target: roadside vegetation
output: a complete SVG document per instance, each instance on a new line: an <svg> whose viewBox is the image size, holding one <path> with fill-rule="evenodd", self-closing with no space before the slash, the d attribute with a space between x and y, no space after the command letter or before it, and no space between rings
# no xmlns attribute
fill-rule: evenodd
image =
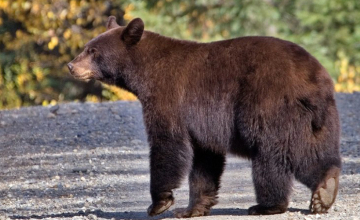
<svg viewBox="0 0 360 220"><path fill-rule="evenodd" d="M171 37L205 42L249 35L264 35L277 37L294 42L302 46L317 58L327 69L333 78L337 92L347 92L360 91L360 13L360 0L320 0L316 1L304 0L201 0L193 1L171 0L150 0L146 1L132 0L99 1L89 0L28 0L0 0L0 110L33 105L45 105L71 101L135 100L135 96L118 88L94 82L81 82L74 79L69 75L65 64L71 60L80 52L87 41L105 31L104 25L109 15L116 15L119 24L124 25L135 17L140 17L145 21L146 29Z"/></svg>

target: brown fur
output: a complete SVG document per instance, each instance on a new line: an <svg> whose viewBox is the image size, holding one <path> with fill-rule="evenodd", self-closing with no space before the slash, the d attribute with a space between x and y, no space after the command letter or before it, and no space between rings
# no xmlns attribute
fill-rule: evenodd
<svg viewBox="0 0 360 220"><path fill-rule="evenodd" d="M249 214L274 214L286 211L293 177L308 186L314 193L325 180L330 169L340 169L341 164L339 152L339 120L334 98L333 83L327 72L316 59L299 46L293 43L270 37L245 37L209 43L200 43L173 39L145 30L141 19L133 19L126 28L118 26L115 22L115 18L110 17L107 26L109 30L89 42L82 53L69 64L70 72L76 77L82 79L95 79L124 88L136 94L142 104L150 148L151 195L153 203L149 208L149 215L156 215L168 209L174 202L172 190L178 187L183 177L189 173L190 191L189 207L185 210L177 213L177 217L186 217L207 215L211 207L217 203L217 194L220 184L220 179L225 163L225 153L230 152L252 160L254 182L258 205L249 209Z"/></svg>

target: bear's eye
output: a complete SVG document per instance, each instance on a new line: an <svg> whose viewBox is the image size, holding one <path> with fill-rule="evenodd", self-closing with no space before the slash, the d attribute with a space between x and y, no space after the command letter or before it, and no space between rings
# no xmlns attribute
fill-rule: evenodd
<svg viewBox="0 0 360 220"><path fill-rule="evenodd" d="M94 48L89 48L88 51L89 54L95 54L97 50Z"/></svg>

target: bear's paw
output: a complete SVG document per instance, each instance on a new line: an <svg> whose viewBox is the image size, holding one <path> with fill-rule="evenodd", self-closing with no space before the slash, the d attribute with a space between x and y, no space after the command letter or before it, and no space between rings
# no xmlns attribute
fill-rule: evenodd
<svg viewBox="0 0 360 220"><path fill-rule="evenodd" d="M331 206L334 202L336 196L338 184L336 179L334 177L327 179L325 185L322 186L317 189L313 194L310 207L312 213L326 213Z"/></svg>
<svg viewBox="0 0 360 220"><path fill-rule="evenodd" d="M150 205L148 209L147 210L149 216L153 216L158 215L164 212L170 208L174 203L174 199L172 195L172 193L162 193L162 195L167 195L167 198L165 199L160 200Z"/></svg>

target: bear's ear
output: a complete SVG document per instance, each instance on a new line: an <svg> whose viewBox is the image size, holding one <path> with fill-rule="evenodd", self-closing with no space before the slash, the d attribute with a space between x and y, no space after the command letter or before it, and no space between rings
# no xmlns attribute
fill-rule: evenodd
<svg viewBox="0 0 360 220"><path fill-rule="evenodd" d="M144 29L144 25L143 21L139 18L135 18L129 23L123 31L121 35L121 39L127 44L130 45L134 45L139 42L142 36Z"/></svg>
<svg viewBox="0 0 360 220"><path fill-rule="evenodd" d="M108 31L109 30L113 28L119 27L119 26L116 22L116 17L114 16L110 16L107 21L106 27Z"/></svg>

